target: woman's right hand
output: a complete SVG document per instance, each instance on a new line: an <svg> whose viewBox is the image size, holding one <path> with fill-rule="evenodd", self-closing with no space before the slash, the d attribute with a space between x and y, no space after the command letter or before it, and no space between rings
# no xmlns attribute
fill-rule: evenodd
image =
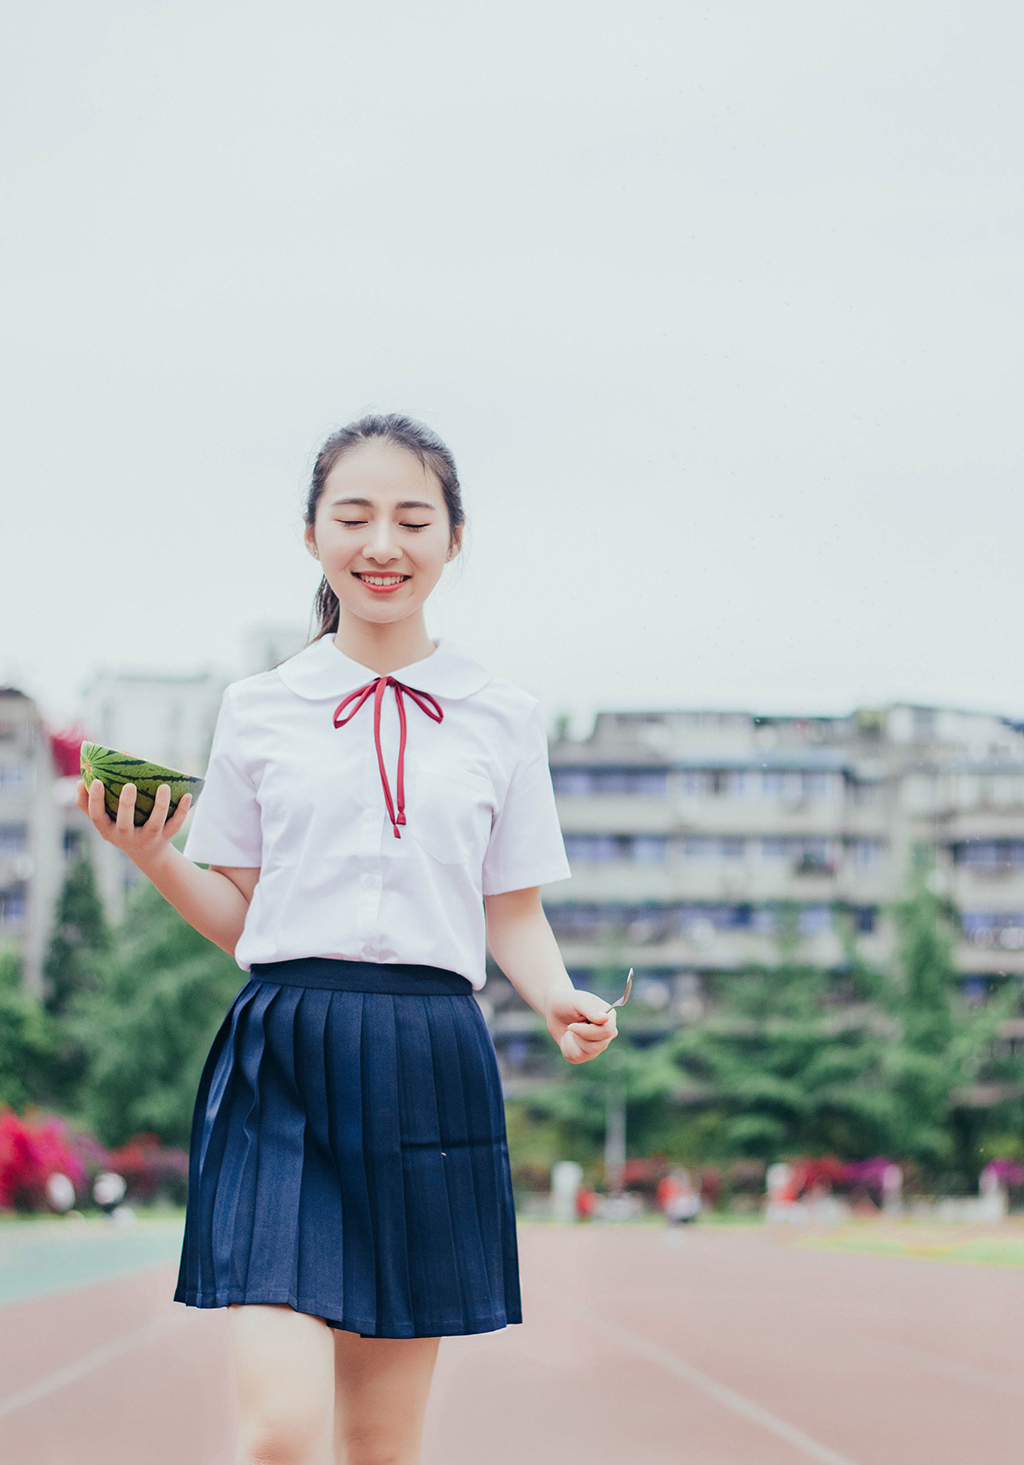
<svg viewBox="0 0 1024 1465"><path fill-rule="evenodd" d="M167 816L172 791L167 783L160 784L156 792L153 809L144 824L136 827L134 818L137 790L134 784L125 784L120 793L116 820L111 819L105 808L103 784L97 776L87 788L83 779L79 779L76 788L76 800L79 808L88 815L104 840L118 846L142 869L160 856L171 838L181 829L192 800L192 793L184 793L173 815L168 821Z"/></svg>

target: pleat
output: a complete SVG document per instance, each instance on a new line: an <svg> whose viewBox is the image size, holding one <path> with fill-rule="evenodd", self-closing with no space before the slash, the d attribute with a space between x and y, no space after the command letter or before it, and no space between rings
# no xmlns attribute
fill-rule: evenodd
<svg viewBox="0 0 1024 1465"><path fill-rule="evenodd" d="M444 1121L446 1108L446 1076L436 1063L430 1007L435 1003L446 1005L451 998L401 998L396 1016L404 1059L398 1096L398 1112L411 1246L408 1258L411 1300L419 1332L428 1324L462 1332L465 1312L462 1284L463 1263L459 1253L458 1219L453 1213L446 1170L448 1163L447 1137L456 1133Z"/></svg>
<svg viewBox="0 0 1024 1465"><path fill-rule="evenodd" d="M188 1208L176 1299L207 1307L236 1302L283 1302L366 1336L411 1337L487 1331L521 1319L515 1221L502 1098L493 1041L472 997L325 989L253 980L237 997L214 1041L201 1080L193 1118Z"/></svg>
<svg viewBox="0 0 1024 1465"><path fill-rule="evenodd" d="M326 1093L330 1146L336 1162L339 1188L337 1202L341 1225L324 1243L341 1286L336 1311L324 1315L344 1324L348 1330L371 1333L376 1329L378 1312L378 1262L374 1215L365 1156L364 1129L363 1022L366 994L354 992L331 993L329 1030L325 1035Z"/></svg>
<svg viewBox="0 0 1024 1465"><path fill-rule="evenodd" d="M266 1094L263 1074L270 1013L284 988L260 986L236 1037L231 1078L225 1092L227 1139L219 1168L213 1170L207 1162L203 1168L212 1196L212 1259L217 1295L236 1296L245 1292L250 1255L259 1218L256 1200L262 1158L260 1152L260 1125Z"/></svg>
<svg viewBox="0 0 1024 1465"><path fill-rule="evenodd" d="M302 1306L320 1301L335 1308L340 1318L344 1301L342 1280L346 1234L338 1161L332 1144L327 1058L333 993L310 988L304 992L294 1035L296 1082L306 1120L298 1186L296 1262L293 1289Z"/></svg>
<svg viewBox="0 0 1024 1465"><path fill-rule="evenodd" d="M192 1302L197 1295L216 1293L217 1285L212 1246L213 1232L212 1217L215 1188L204 1183L204 1176L220 1174L230 1135L230 1096L235 1084L239 1027L245 1024L248 1009L260 991L259 983L248 982L237 994L214 1039L200 1078L191 1126L189 1170L189 1193L176 1300Z"/></svg>
<svg viewBox="0 0 1024 1465"><path fill-rule="evenodd" d="M381 1336L408 1337L415 1335L411 1287L409 1245L400 1122L403 1085L395 1005L406 999L385 994L365 994L360 1049L363 1096L363 1152L376 1246L377 1331Z"/></svg>
<svg viewBox="0 0 1024 1465"><path fill-rule="evenodd" d="M493 1043L481 1013L473 1000L464 1004L470 1018L462 1024L454 1048L453 1080L449 1088L449 1104L458 1114L466 1140L464 1147L454 1146L459 1169L455 1178L459 1193L473 1195L473 1211L466 1210L464 1225L468 1230L471 1219L477 1247L469 1253L474 1263L473 1295L492 1299L492 1318L506 1312L506 1321L520 1321L517 1242L502 1094ZM473 1321L486 1321L487 1311Z"/></svg>
<svg viewBox="0 0 1024 1465"><path fill-rule="evenodd" d="M307 991L297 986L277 986L263 1013L263 1043L258 1066L258 1079L252 1078L259 1097L251 1112L252 1149L256 1167L247 1189L247 1200L251 1210L247 1226L250 1242L244 1271L238 1284L244 1289L262 1286L266 1278L273 1278L273 1288L282 1294L273 1300L291 1301L294 1296L299 1229L296 1223L299 1212L305 1145L306 1115L298 1087L295 1065L295 1030Z"/></svg>

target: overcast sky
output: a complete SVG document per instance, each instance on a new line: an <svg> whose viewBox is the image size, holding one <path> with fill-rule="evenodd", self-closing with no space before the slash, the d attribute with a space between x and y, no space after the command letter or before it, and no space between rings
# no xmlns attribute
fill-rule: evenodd
<svg viewBox="0 0 1024 1465"><path fill-rule="evenodd" d="M1012 0L746 3L556 0L260 4L250 0L43 0L7 11L0 72L3 308L0 597L0 677L37 696L54 724L74 716L80 688L98 665L240 672L244 628L261 619L306 623L318 575L300 540L307 471L324 434L368 409L412 412L444 435L458 460L470 523L466 553L428 606L428 624L583 726L594 707L718 707L825 712L901 698L1024 713L1022 475L1024 12Z"/></svg>

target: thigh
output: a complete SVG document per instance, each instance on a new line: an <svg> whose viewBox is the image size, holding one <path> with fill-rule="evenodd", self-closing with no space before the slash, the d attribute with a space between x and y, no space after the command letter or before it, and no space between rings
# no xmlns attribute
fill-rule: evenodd
<svg viewBox="0 0 1024 1465"><path fill-rule="evenodd" d="M380 1459L412 1465L419 1459L420 1438L440 1340L436 1337L407 1339L367 1338L340 1329L334 1331L335 1367L335 1450L350 1465L371 1465Z"/></svg>
<svg viewBox="0 0 1024 1465"><path fill-rule="evenodd" d="M330 1437L334 1380L332 1331L322 1319L296 1311L286 1305L248 1304L228 1306L240 1407L242 1448L282 1449L281 1458L307 1458Z"/></svg>

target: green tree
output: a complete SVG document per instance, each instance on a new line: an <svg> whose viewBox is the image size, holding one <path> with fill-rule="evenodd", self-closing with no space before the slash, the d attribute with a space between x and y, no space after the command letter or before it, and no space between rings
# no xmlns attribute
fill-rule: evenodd
<svg viewBox="0 0 1024 1465"><path fill-rule="evenodd" d="M895 970L879 991L880 998L899 1026L899 1041L886 1053L885 1078L900 1117L893 1152L914 1160L930 1178L955 1176L964 1184L972 1184L985 1129L1005 1117L1006 1096L1019 1089L1024 1067L1020 1060L999 1063L993 1050L999 1027L1019 1002L1017 986L1009 984L978 1010L968 1010L962 1000L954 957L956 914L950 904L930 888L925 865L919 861L908 898L894 909L899 939ZM1004 1113L998 1113L1002 1096Z"/></svg>
<svg viewBox="0 0 1024 1465"><path fill-rule="evenodd" d="M90 1060L87 1048L76 1035L73 1019L83 1000L103 989L112 946L112 937L97 889L91 859L85 854L68 868L57 904L53 930L43 966L43 1004L52 1021L54 1040L42 1081L47 1101L65 1111L73 1110Z"/></svg>
<svg viewBox="0 0 1024 1465"><path fill-rule="evenodd" d="M53 1021L39 1000L25 991L22 984L22 959L17 946L12 943L0 951L0 1102L21 1111L27 1103L40 1101L45 1095L48 1072L52 1061L56 1036Z"/></svg>
<svg viewBox="0 0 1024 1465"><path fill-rule="evenodd" d="M575 1159L603 1177L603 1152L610 1105L624 1104L627 1153L644 1155L664 1146L666 1129L671 1126L684 1085L678 1069L670 1062L664 1037L646 1032L644 1016L628 1006L617 1013L618 1036L602 1054L587 1063L570 1065L560 1059L549 1081L537 1084L527 1098L510 1101L510 1141L518 1163L551 1164L556 1158Z"/></svg>
<svg viewBox="0 0 1024 1465"><path fill-rule="evenodd" d="M148 881L141 881L130 893L124 922L120 927L106 983L79 1003L70 1022L75 1038L90 1055L80 1091L80 1115L106 1144L117 1145L138 1131L153 1131L169 1144L188 1144L192 1110L201 1070L213 1036L245 977L232 957L195 931Z"/></svg>
<svg viewBox="0 0 1024 1465"><path fill-rule="evenodd" d="M69 866L56 907L53 930L43 968L44 1001L48 1011L55 1016L63 1016L72 1008L79 994L97 991L103 984L104 959L111 949L111 935L96 886L92 862L87 854Z"/></svg>
<svg viewBox="0 0 1024 1465"><path fill-rule="evenodd" d="M897 1128L897 1110L882 1081L885 1050L897 1033L870 1001L871 977L852 962L841 979L800 959L794 912L785 911L779 940L780 958L778 966L751 968L722 976L717 1004L702 1024L677 1032L669 1043L670 1056L701 1094L708 1159L754 1158L768 1162L790 1152L835 1150L849 1158L865 1158L890 1146Z"/></svg>

